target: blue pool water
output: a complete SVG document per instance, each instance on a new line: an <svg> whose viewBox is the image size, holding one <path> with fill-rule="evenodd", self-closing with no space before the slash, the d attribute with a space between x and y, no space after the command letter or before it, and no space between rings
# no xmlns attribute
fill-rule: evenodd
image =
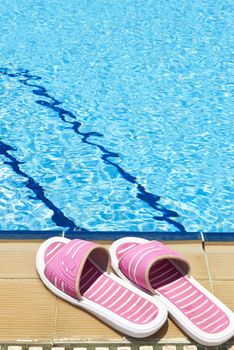
<svg viewBox="0 0 234 350"><path fill-rule="evenodd" d="M233 231L233 125L231 92L232 84L231 54L232 50L231 21L231 1L132 1L125 0L111 1L1 0L0 7L0 194L0 230L37 230L62 229L146 231Z"/></svg>

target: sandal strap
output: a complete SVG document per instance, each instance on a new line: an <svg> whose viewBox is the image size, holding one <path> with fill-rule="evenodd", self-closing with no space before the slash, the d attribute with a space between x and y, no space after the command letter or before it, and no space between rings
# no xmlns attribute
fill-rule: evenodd
<svg viewBox="0 0 234 350"><path fill-rule="evenodd" d="M80 281L82 272L85 264L88 259L92 261L101 270L109 272L110 270L110 258L108 250L104 247L88 241L76 239L71 241L67 244L62 247L58 253L54 255L47 264L45 268L45 275L52 284L57 288L74 298L82 299L80 291Z"/></svg>
<svg viewBox="0 0 234 350"><path fill-rule="evenodd" d="M151 241L146 243L140 244L133 248L128 250L120 259L119 264L120 269L126 277L139 286L145 290L149 291L154 294L156 293L151 284L149 278L149 273L152 266L157 262L166 259L175 260L181 262L183 267L185 266L186 273L190 274L190 265L181 254L164 245L163 243L156 241Z"/></svg>

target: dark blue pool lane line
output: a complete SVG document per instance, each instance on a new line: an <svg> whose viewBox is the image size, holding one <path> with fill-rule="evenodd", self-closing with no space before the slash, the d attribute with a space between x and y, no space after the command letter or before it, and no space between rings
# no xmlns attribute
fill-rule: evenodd
<svg viewBox="0 0 234 350"><path fill-rule="evenodd" d="M33 178L21 170L19 166L23 162L19 162L15 157L8 153L10 151L17 151L15 149L5 143L0 141L0 155L3 155L8 160L3 163L10 166L14 172L21 176L21 177L25 178L25 186L32 191L35 195L35 197L29 197L30 199L34 199L42 201L46 207L52 211L53 213L51 218L55 224L59 227L63 227L69 230L81 230L88 231L79 227L71 220L64 215L62 211L58 208L45 196L43 187L36 182Z"/></svg>
<svg viewBox="0 0 234 350"><path fill-rule="evenodd" d="M81 231L81 232L70 231L65 233L65 237L71 239L75 239L77 238L86 240L87 239L94 241L113 241L128 236L144 238L149 240L170 241L194 241L217 242L234 242L234 232L209 232L205 233L193 232L186 232L182 233L178 232L136 232L122 231L116 232L108 231L102 232L98 231L94 232L89 232L89 236L87 238L87 233ZM64 236L64 231L21 231L17 231L0 231L0 240L44 240L56 236Z"/></svg>
<svg viewBox="0 0 234 350"><path fill-rule="evenodd" d="M173 226L181 232L186 232L184 225L172 219L180 216L174 211L168 209L159 203L160 197L149 192L138 182L137 178L133 176L112 160L111 159L119 157L120 154L109 151L103 146L88 139L93 136L98 137L102 137L102 134L95 132L87 132L85 133L80 131L81 123L76 120L76 116L70 111L58 106L62 103L50 95L44 87L40 85L29 83L33 80L37 81L42 79L39 76L31 75L27 69L18 69L17 73L12 73L8 68L0 68L0 73L7 76L15 78L21 83L25 85L33 88L32 93L37 96L42 96L48 100L37 100L36 103L52 110L56 113L62 121L71 125L71 129L77 134L81 136L81 140L82 142L98 148L102 153L101 158L104 162L106 164L113 166L124 179L130 183L136 185L138 191L137 198L148 204L152 208L163 214L160 216L153 216L153 219L159 221L164 221ZM69 119L75 120L73 122Z"/></svg>

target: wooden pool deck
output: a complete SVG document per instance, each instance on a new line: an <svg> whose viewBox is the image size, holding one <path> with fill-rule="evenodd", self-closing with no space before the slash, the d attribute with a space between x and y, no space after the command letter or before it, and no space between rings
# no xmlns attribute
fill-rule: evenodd
<svg viewBox="0 0 234 350"><path fill-rule="evenodd" d="M111 328L86 312L77 308L58 298L45 288L38 276L35 267L35 255L41 241L14 241L0 240L0 344L55 344L59 347L63 344L108 343L126 346L137 344L195 344L169 319L161 330L152 336L141 341L126 337ZM193 276L203 285L211 291L234 311L234 242L204 243L200 241L174 241L165 243L184 254L191 264ZM234 339L228 341L228 345L234 345ZM111 242L104 242L108 245Z"/></svg>

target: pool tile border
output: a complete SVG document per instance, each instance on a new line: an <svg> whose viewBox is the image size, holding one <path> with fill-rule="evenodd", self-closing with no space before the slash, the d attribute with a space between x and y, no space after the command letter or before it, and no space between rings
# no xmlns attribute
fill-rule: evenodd
<svg viewBox="0 0 234 350"><path fill-rule="evenodd" d="M222 242L234 242L234 232L203 232L161 232L153 231L149 232L117 231L92 231L86 232L78 230L76 231L64 231L60 230L48 231L36 231L12 230L10 231L0 231L0 240L37 240L46 239L55 236L65 236L71 239L77 238L78 235L80 239L87 239L87 237L91 237L92 240L110 240L112 241L123 237L130 236L134 236L149 239L155 239L165 241L173 241L180 240L191 241Z"/></svg>
<svg viewBox="0 0 234 350"><path fill-rule="evenodd" d="M197 344L169 343L167 344L163 343L147 344L143 345L138 343L128 344L102 343L104 344L94 343L89 343L67 344L58 344L60 345L52 344L36 344L24 345L26 344L18 345L0 344L0 350L212 350L234 350L234 340L233 342L220 345L221 346L208 347Z"/></svg>

